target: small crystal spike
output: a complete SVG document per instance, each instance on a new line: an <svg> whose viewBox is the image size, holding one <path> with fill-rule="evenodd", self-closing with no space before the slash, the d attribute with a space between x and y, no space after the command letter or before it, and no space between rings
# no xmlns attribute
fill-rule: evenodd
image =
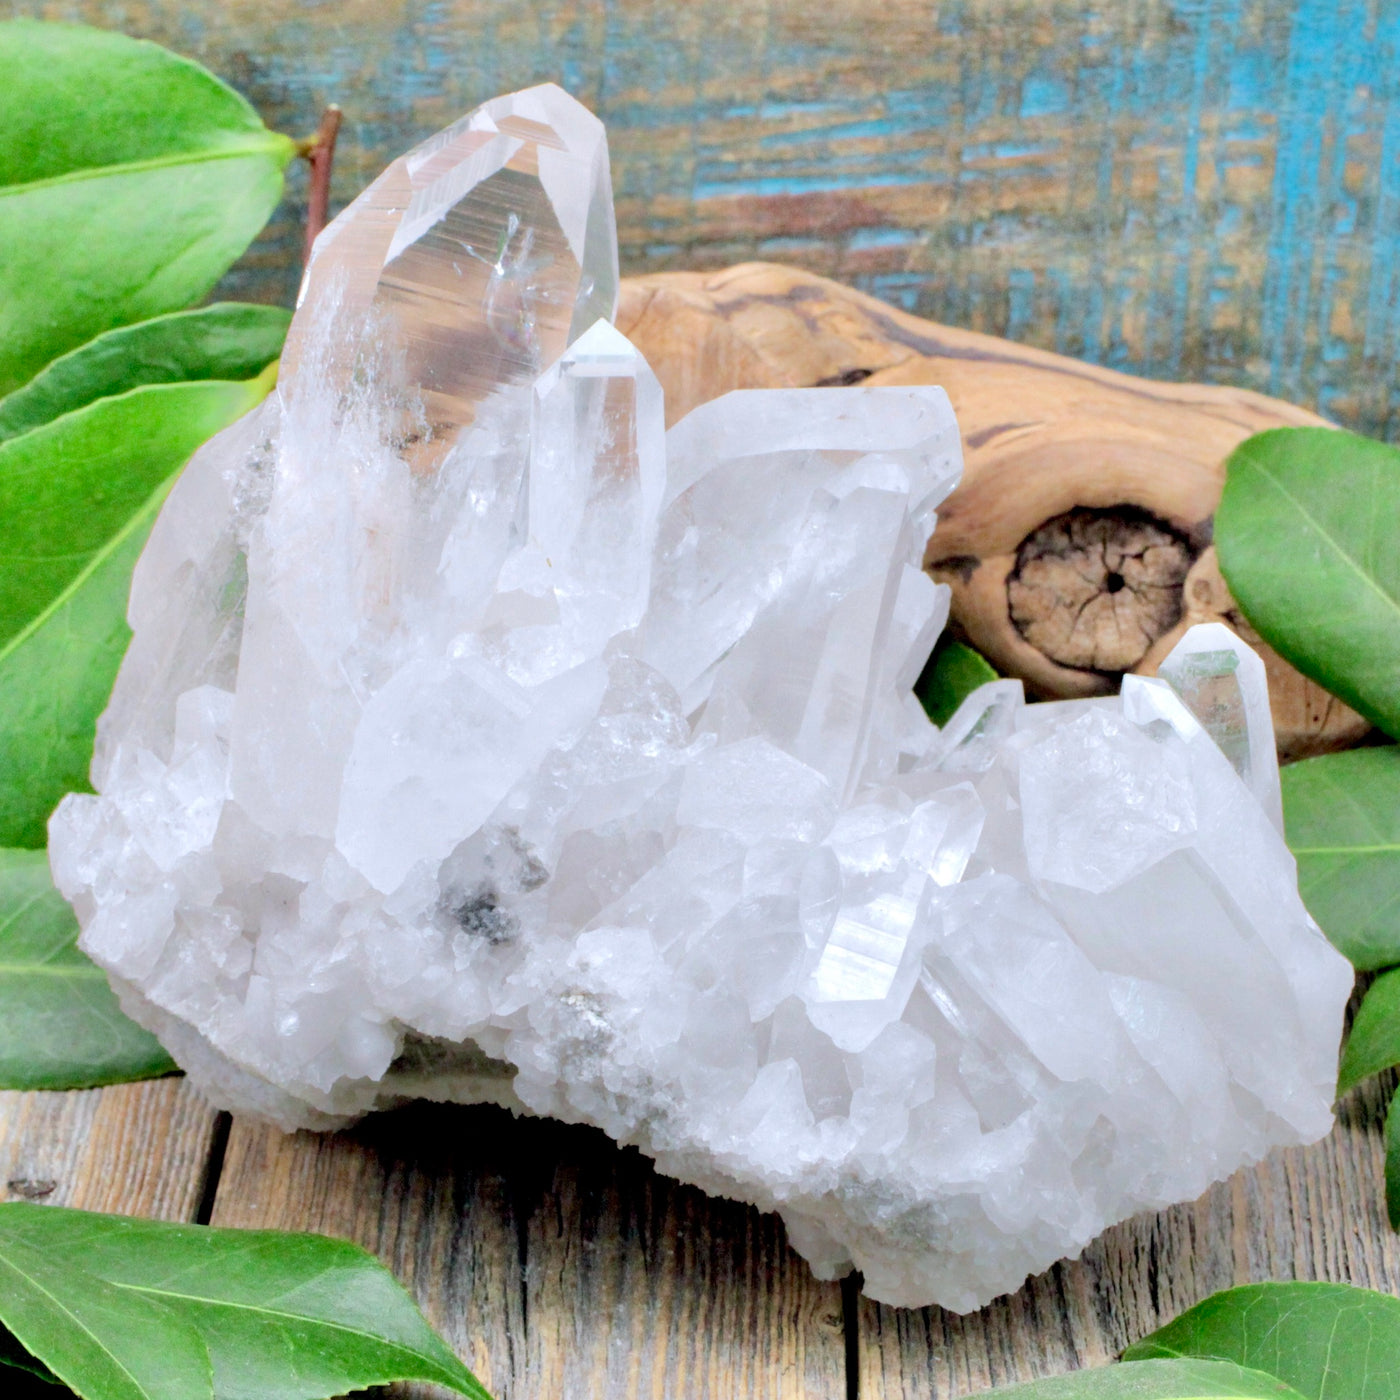
<svg viewBox="0 0 1400 1400"><path fill-rule="evenodd" d="M978 687L965 698L943 728L931 752L931 757L942 769L953 772L975 772L987 768L994 760L998 747L1015 728L1017 717L1025 704L1022 683L1017 680L996 680Z"/></svg>
<svg viewBox="0 0 1400 1400"><path fill-rule="evenodd" d="M548 600L560 619L552 635L533 627L522 634L507 671L516 679L542 680L594 654L610 636L638 625L644 615L650 590L650 549L665 487L664 413L661 388L648 365L631 343L608 323L601 320L576 341L534 387L529 469L522 507L526 536L521 549L507 561L498 586L502 593L520 590L531 598Z"/></svg>
<svg viewBox="0 0 1400 1400"><path fill-rule="evenodd" d="M1277 829L1283 831L1280 783L1265 668L1260 656L1223 623L1209 623L1192 626L1158 668L1158 675L1169 683L1214 740L1255 795Z"/></svg>

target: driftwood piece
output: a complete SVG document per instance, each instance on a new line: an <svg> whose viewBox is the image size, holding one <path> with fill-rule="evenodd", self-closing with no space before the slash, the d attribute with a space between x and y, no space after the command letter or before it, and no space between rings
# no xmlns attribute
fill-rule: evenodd
<svg viewBox="0 0 1400 1400"><path fill-rule="evenodd" d="M944 505L925 563L931 574L952 587L954 626L1004 674L1021 677L1037 696L1068 697L1112 693L1123 671L1150 674L1186 628L1197 621L1223 620L1261 650L1268 670L1277 744L1286 760L1350 746L1367 734L1367 722L1261 645L1234 603L1215 563L1210 534L1229 452L1247 436L1267 428L1325 424L1304 409L1242 389L1150 381L970 331L924 321L827 279L784 266L752 263L719 272L662 274L625 280L617 324L647 356L666 390L668 422L732 388L938 383L947 390L962 428L966 466L963 482Z"/></svg>

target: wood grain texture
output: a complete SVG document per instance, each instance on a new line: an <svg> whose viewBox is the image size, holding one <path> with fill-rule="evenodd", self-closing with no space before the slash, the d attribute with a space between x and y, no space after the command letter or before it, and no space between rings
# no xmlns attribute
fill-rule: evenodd
<svg viewBox="0 0 1400 1400"><path fill-rule="evenodd" d="M635 1150L619 1150L598 1132L538 1120L514 1119L502 1109L418 1106L375 1116L350 1133L294 1136L235 1119L215 1202L213 1224L317 1230L356 1240L381 1255L498 1400L672 1397L676 1400L841 1400L847 1393L841 1288L817 1282L787 1246L778 1220L659 1178Z"/></svg>
<svg viewBox="0 0 1400 1400"><path fill-rule="evenodd" d="M52 1204L177 1221L193 1221L199 1209L215 1131L216 1113L181 1077L94 1090L59 1092L0 1092L0 1199L37 1200Z"/></svg>
<svg viewBox="0 0 1400 1400"><path fill-rule="evenodd" d="M799 263L929 317L1158 377L1238 384L1302 403L1366 433L1400 435L1400 0L886 0L881 6L838 0L342 0L9 0L8 12L91 22L157 39L201 60L242 89L280 130L309 135L329 100L346 109L332 207L345 203L393 156L488 96L539 80L559 80L609 123L624 271L714 268L753 258ZM227 290L288 304L296 286L306 182L299 170L287 202Z"/></svg>
<svg viewBox="0 0 1400 1400"><path fill-rule="evenodd" d="M862 1300L859 1311L860 1395L888 1400L955 1400L1000 1385L1107 1363L1129 1344L1219 1289L1260 1280L1325 1279L1400 1293L1400 1242L1387 1224L1384 1196L1382 1124L1393 1076L1361 1086L1342 1103L1335 1132L1312 1148L1287 1150L1213 1188L1200 1201L1131 1221L1105 1232L1076 1261L1060 1263L1017 1293L965 1318L936 1309L897 1310Z"/></svg>
<svg viewBox="0 0 1400 1400"><path fill-rule="evenodd" d="M291 1136L235 1120L215 1198L213 1224L316 1230L359 1241L382 1256L499 1400L540 1395L725 1400L730 1396L840 1398L847 1395L840 1290L815 1281L786 1246L777 1220L658 1178L635 1151L619 1150L596 1132L479 1109L420 1106L374 1117L350 1133ZM977 1314L891 1309L862 1299L849 1315L856 1332L860 1396L954 1400L1000 1385L1109 1362L1122 1348L1219 1288L1262 1279L1323 1278L1400 1292L1400 1247L1385 1220L1381 1126L1393 1076L1362 1086L1343 1102L1336 1131L1315 1148L1288 1150L1212 1189L1200 1200L1106 1231L1079 1260L1060 1264ZM199 1204L215 1115L179 1078L97 1091L0 1095L0 1180L6 1196L180 1220L192 1219ZM428 1400L426 1389L400 1387L401 1400Z"/></svg>

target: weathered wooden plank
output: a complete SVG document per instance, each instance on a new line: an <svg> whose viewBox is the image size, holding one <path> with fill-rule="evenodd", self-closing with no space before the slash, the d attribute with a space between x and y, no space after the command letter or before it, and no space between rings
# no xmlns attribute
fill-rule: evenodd
<svg viewBox="0 0 1400 1400"><path fill-rule="evenodd" d="M1346 1098L1335 1131L1316 1147L1278 1152L1261 1165L1211 1189L1200 1201L1126 1223L1105 1233L1076 1261L1063 1263L1030 1282L1020 1292L964 1318L937 1309L895 1310L862 1300L859 1311L860 1383L862 1396L954 1400L990 1387L1107 1363L1130 1343L1220 1288L1267 1279L1327 1279L1400 1292L1400 1242L1388 1227L1384 1200L1382 1127L1387 1093L1374 1081Z"/></svg>
<svg viewBox="0 0 1400 1400"><path fill-rule="evenodd" d="M560 80L609 122L624 264L631 272L710 267L756 258L804 264L930 317L1161 377L1244 384L1318 409L1364 431L1400 432L1400 0L889 0L875 7L858 0L698 0L682 5L652 0L354 0L327 6L250 0L150 0L114 7L105 0L12 0L9 11L115 24L188 52L235 82L279 128L309 134L327 100L346 108L334 194L342 204L394 155L484 97L538 80ZM228 285L236 292L288 303L295 287L305 183L301 175L270 232Z"/></svg>
<svg viewBox="0 0 1400 1400"><path fill-rule="evenodd" d="M425 1106L376 1117L351 1134L286 1136L244 1121L233 1126L213 1214L215 1224L320 1230L358 1240L382 1255L501 1400L519 1396L842 1396L845 1392L839 1290L813 1281L785 1245L776 1220L659 1179L635 1152L620 1152L592 1131L511 1118L494 1109L452 1110ZM1220 1287L1265 1278L1328 1278L1400 1292L1400 1248L1385 1222L1380 1126L1386 1098L1374 1083L1348 1097L1333 1135L1314 1148L1283 1152L1189 1204L1110 1230L1085 1252L975 1315L859 1305L861 1394L959 1398L1001 1384L1108 1362L1122 1347ZM173 1219L195 1218L215 1116L181 1079L63 1094L0 1094L0 1180L6 1196Z"/></svg>
<svg viewBox="0 0 1400 1400"><path fill-rule="evenodd" d="M170 1078L97 1090L58 1092L0 1092L0 1199L26 1199L93 1210L193 1222L199 1209L216 1129L217 1114L181 1077Z"/></svg>
<svg viewBox="0 0 1400 1400"><path fill-rule="evenodd" d="M786 1245L777 1220L660 1178L635 1150L619 1150L597 1131L516 1118L494 1108L455 1109L424 1105L372 1117L351 1133L291 1136L235 1119L212 1214L214 1224L319 1230L358 1241L380 1254L499 1400L554 1396L578 1400L654 1397L838 1400L847 1393L840 1286L818 1283Z"/></svg>

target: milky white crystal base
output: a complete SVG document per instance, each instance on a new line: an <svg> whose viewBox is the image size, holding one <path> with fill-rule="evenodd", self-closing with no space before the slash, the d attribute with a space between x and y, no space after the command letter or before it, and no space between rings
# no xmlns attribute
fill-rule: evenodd
<svg viewBox="0 0 1400 1400"><path fill-rule="evenodd" d="M604 321L570 330L559 276L495 379L459 375L416 400L411 365L439 331L397 292L381 305L329 258L297 318L297 366L267 405L202 449L173 492L135 575L133 643L101 730L92 795L69 797L51 823L52 867L83 922L83 945L211 1097L287 1125L327 1126L408 1094L491 1102L597 1125L686 1181L782 1212L792 1242L826 1278L859 1266L874 1298L975 1308L1134 1212L1187 1198L1274 1147L1326 1133L1349 970L1308 919L1276 824L1277 779L1253 656L1228 637L1187 638L1160 680L1130 679L1118 699L1026 706L1016 682L983 686L939 733L910 692L947 612L947 596L919 568L937 506L961 468L955 422L940 389L770 390L726 396L664 432L660 388L635 349ZM373 266L409 240L422 300L437 274L425 205L482 228L541 166L522 142L572 120L564 95L548 89L460 125L393 177L432 195L372 205ZM596 132L585 126L575 163L550 165L571 297L582 305L610 275ZM346 326L379 325L391 351L369 355Z"/></svg>

